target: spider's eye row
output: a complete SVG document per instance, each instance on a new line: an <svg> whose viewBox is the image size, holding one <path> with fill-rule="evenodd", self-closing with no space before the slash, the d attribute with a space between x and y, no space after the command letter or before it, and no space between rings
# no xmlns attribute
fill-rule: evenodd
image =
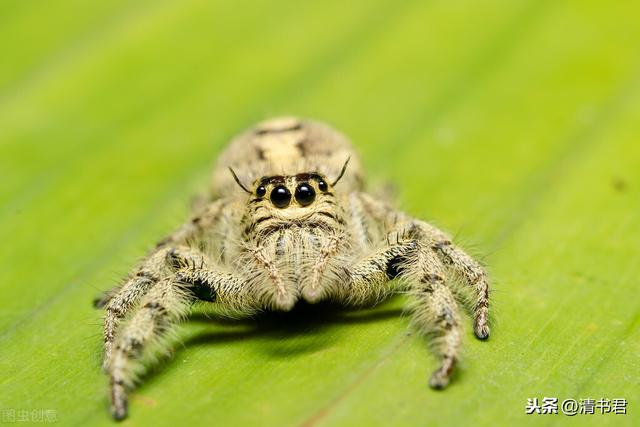
<svg viewBox="0 0 640 427"><path fill-rule="evenodd" d="M264 197L266 194L266 188L262 185L256 189L256 195L259 197Z"/></svg>
<svg viewBox="0 0 640 427"><path fill-rule="evenodd" d="M328 187L327 183L323 180L321 180L318 182L318 186L321 191L324 192L328 191Z"/></svg>
<svg viewBox="0 0 640 427"><path fill-rule="evenodd" d="M299 204L303 206L307 206L313 203L315 199L316 193L312 186L307 183L300 183L296 189L295 196L296 200Z"/></svg>
<svg viewBox="0 0 640 427"><path fill-rule="evenodd" d="M270 195L270 199L272 204L278 208L286 208L290 203L292 196L290 191L283 185L279 185L273 189Z"/></svg>

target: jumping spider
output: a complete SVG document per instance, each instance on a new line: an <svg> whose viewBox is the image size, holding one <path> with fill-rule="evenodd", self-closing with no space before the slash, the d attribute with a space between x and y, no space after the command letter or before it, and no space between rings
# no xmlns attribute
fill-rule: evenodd
<svg viewBox="0 0 640 427"><path fill-rule="evenodd" d="M458 305L459 295L450 285L457 281L474 296L474 332L478 339L488 339L488 283L482 267L462 250L452 244L448 235L435 227L398 211L363 191L363 176L359 160L348 140L332 128L317 122L294 118L277 118L262 123L234 139L219 159L208 199L183 226L159 243L121 285L105 293L95 304L106 309L104 324L104 369L109 377L112 416L119 420L127 416L127 396L143 367L142 356L160 344L173 325L185 317L193 303L198 300L214 302L229 313L246 315L265 310L290 310L300 300L313 303L329 299L350 306L372 305L399 291L410 294L413 320L419 330L435 335L434 346L441 365L430 377L429 386L438 389L447 386L460 354L462 331Z"/></svg>

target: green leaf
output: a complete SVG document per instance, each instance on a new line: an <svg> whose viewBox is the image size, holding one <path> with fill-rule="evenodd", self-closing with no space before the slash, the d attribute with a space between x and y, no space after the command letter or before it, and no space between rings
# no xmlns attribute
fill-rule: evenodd
<svg viewBox="0 0 640 427"><path fill-rule="evenodd" d="M466 0L431 2L354 1L296 2L248 2L179 0L90 2L68 0L52 3L9 0L0 5L0 231L0 416L51 410L62 425L109 425L106 377L101 373L101 313L91 308L91 299L123 277L148 248L186 218L191 197L207 187L212 161L232 135L262 118L291 113L328 121L353 138L375 183L392 180L400 190L401 207L454 233L458 242L485 261L493 279L493 330L489 342L476 341L467 322L463 363L447 391L435 392L426 387L428 375L437 365L424 340L411 332L401 296L370 310L345 311L323 305L301 307L290 314L266 315L252 321L225 321L201 306L182 329L172 357L150 372L132 398L129 425L393 426L416 425L638 425L640 327L637 249L640 238L640 78L638 5L630 2ZM628 415L524 415L528 398L628 399Z"/></svg>

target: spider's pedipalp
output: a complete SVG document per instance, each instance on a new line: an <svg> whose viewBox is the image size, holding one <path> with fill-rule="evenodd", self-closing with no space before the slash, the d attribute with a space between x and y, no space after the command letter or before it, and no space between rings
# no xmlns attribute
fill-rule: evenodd
<svg viewBox="0 0 640 427"><path fill-rule="evenodd" d="M322 246L318 257L314 262L309 281L301 285L302 293L307 301L311 302L315 302L319 300L323 297L323 292L326 287L322 282L329 262L334 255L338 252L339 246L339 237L335 235L328 237Z"/></svg>

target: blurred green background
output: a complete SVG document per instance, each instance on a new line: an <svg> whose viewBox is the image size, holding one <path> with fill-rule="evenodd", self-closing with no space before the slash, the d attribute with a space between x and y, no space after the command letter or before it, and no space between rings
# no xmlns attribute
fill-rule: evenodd
<svg viewBox="0 0 640 427"><path fill-rule="evenodd" d="M91 308L92 297L115 284L153 244L187 217L191 198L207 187L211 164L230 137L260 119L287 113L325 120L350 136L361 152L370 175L380 182L389 179L399 188L401 207L454 233L461 244L485 260L493 279L493 335L488 343L476 341L467 322L464 361L451 387L441 394L428 389L427 379L437 362L401 315L402 297L369 311L341 312L317 307L288 316L268 316L256 322L223 322L196 314L183 329L172 359L150 374L132 398L130 425L300 426L605 425L638 425L640 325L638 241L640 237L640 3L631 1L559 0L326 1L321 2L165 0L55 1L1 0L0 9L0 410L53 410L60 425L110 425L105 379L100 371L101 313ZM524 415L527 398L627 398L629 415Z"/></svg>

